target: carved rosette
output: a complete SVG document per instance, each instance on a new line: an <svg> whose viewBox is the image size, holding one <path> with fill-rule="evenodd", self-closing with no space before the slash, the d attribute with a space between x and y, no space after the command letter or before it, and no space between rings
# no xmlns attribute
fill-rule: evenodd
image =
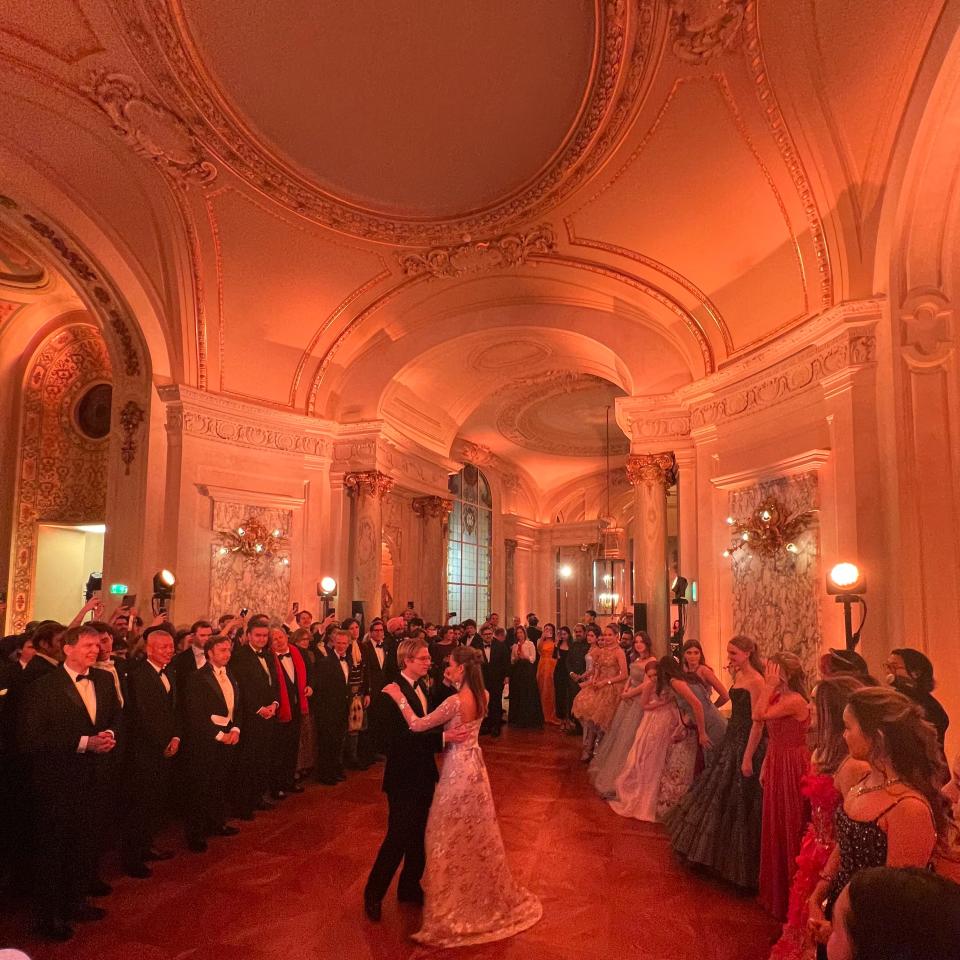
<svg viewBox="0 0 960 960"><path fill-rule="evenodd" d="M478 467L484 467L489 466L494 463L495 456L489 448L483 445L470 441L464 441L462 448L461 456L464 461Z"/></svg>
<svg viewBox="0 0 960 960"><path fill-rule="evenodd" d="M688 63L703 64L735 46L740 38L747 0L671 0L671 29L673 36L672 50L678 58Z"/></svg>
<svg viewBox="0 0 960 960"><path fill-rule="evenodd" d="M382 500L394 485L394 479L375 470L362 472L349 472L344 477L344 485L350 493L359 496L363 494Z"/></svg>
<svg viewBox="0 0 960 960"><path fill-rule="evenodd" d="M428 517L445 519L453 510L453 502L439 496L425 496L412 499L411 507L415 515L424 519Z"/></svg>
<svg viewBox="0 0 960 960"><path fill-rule="evenodd" d="M137 434L145 416L145 411L137 402L131 399L123 407L120 414L120 423L122 435L121 458L125 466L125 474L129 475L131 466L135 458L137 447Z"/></svg>
<svg viewBox="0 0 960 960"><path fill-rule="evenodd" d="M634 454L627 457L626 470L628 480L635 486L646 484L650 485L659 484L665 488L673 484L676 479L676 461L672 451L652 454Z"/></svg>

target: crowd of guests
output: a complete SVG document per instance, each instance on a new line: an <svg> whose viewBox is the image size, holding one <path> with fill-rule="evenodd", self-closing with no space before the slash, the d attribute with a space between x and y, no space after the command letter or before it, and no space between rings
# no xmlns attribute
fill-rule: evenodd
<svg viewBox="0 0 960 960"><path fill-rule="evenodd" d="M426 624L414 612L362 626L356 619L317 618L294 607L286 624L261 615L201 620L179 631L161 615L147 628L125 607L106 622L92 600L69 626L45 620L6 640L0 667L0 797L7 815L0 826L0 869L6 882L28 888L35 899L39 933L56 941L70 938L74 922L100 919L106 910L92 901L111 892L99 873L100 856L114 845L127 875L147 879L154 863L174 855L154 844L166 824L180 820L187 849L200 855L212 840L237 834L236 821L250 821L314 781L329 787L383 759L367 712L372 700L398 674L396 650L404 638L426 641L431 660L427 683L431 709L455 691L443 679L453 651L466 644L477 649L490 704L481 732L497 738L504 724L532 730L550 725L580 738L580 756L598 793L620 816L665 823L673 848L683 860L758 896L761 904L784 925L771 959L882 957L861 946L886 936L869 906L883 891L908 903L924 895L937 901L941 927L960 924L956 885L924 871L936 866L952 873L954 804L960 804L960 769L950 778L942 749L949 720L936 698L933 665L920 651L901 647L889 653L881 686L858 654L839 650L824 655L812 695L799 658L785 651L763 660L751 638L735 635L727 645L729 688L707 661L701 643L689 639L675 655L655 658L649 635L617 621L600 626L592 609L573 628L517 617L505 628L495 613L482 623Z"/></svg>
<svg viewBox="0 0 960 960"><path fill-rule="evenodd" d="M960 934L959 889L950 881L902 873L907 867L958 875L955 815L960 809L960 761L951 777L943 751L949 719L936 698L933 665L921 651L895 648L885 662L886 682L879 684L860 655L846 650L829 651L820 661L820 676L811 695L800 659L785 650L763 660L753 639L735 635L727 645L729 689L707 663L700 643L689 639L676 656L652 657L646 637L636 635L632 660L625 655L615 624L589 638L591 653L571 710L584 727L583 753L594 787L617 814L665 824L675 853L684 861L758 897L762 907L785 924L771 960L823 957L832 957L955 957ZM922 939L914 953L869 953L853 951L851 911L861 914L855 929L875 928L869 937L884 937L866 905L879 887L889 885L908 899L922 889L939 898L939 922L955 937L950 953L925 952ZM730 702L729 718L717 709Z"/></svg>

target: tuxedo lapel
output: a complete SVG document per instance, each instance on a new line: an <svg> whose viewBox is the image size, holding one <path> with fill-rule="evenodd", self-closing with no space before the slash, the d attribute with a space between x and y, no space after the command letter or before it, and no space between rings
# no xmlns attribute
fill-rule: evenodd
<svg viewBox="0 0 960 960"><path fill-rule="evenodd" d="M403 692L408 703L411 707L418 717L424 717L423 707L419 697L414 687L401 675L398 681L398 684Z"/></svg>
<svg viewBox="0 0 960 960"><path fill-rule="evenodd" d="M223 706L223 715L227 714L227 705L221 688L211 668L204 667L202 671L204 675L204 681L208 683L215 692L220 702ZM234 687L236 701L236 686L228 675L228 679Z"/></svg>
<svg viewBox="0 0 960 960"><path fill-rule="evenodd" d="M85 721L89 723L90 719L84 702L78 691L75 683L62 666L57 668L61 683L70 699Z"/></svg>

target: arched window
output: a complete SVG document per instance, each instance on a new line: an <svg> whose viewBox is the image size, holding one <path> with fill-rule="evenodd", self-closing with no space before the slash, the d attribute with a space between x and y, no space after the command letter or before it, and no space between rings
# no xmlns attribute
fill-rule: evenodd
<svg viewBox="0 0 960 960"><path fill-rule="evenodd" d="M458 473L450 477L449 489L454 499L454 507L450 516L447 577L447 612L456 612L458 621L473 619L479 624L490 614L490 584L492 528L492 498L488 481L476 467L468 464Z"/></svg>

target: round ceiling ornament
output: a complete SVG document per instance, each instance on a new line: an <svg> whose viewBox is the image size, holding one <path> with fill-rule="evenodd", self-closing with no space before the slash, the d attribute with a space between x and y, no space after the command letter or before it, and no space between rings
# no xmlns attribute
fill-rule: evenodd
<svg viewBox="0 0 960 960"><path fill-rule="evenodd" d="M599 169L619 143L651 80L654 56L667 30L663 6L658 0L592 0L532 0L521 5L466 4L455 18L441 0L390 0L369 8L327 0L297 0L237 19L225 0L156 0L146 5L150 22L143 23L134 0L118 0L127 9L140 60L162 88L167 105L186 119L192 135L215 157L263 194L330 229L372 241L416 248L492 237L507 227L540 216Z"/></svg>

